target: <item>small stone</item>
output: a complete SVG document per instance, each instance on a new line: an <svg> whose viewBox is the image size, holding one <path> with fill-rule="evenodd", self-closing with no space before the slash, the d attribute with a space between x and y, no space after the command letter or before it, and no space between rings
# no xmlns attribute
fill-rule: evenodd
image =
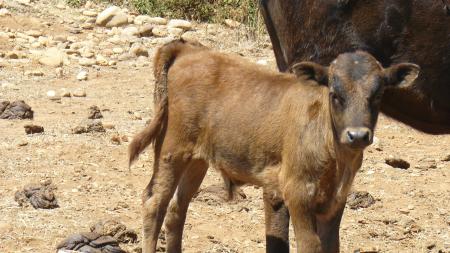
<svg viewBox="0 0 450 253"><path fill-rule="evenodd" d="M88 10L86 10L81 13L85 16L92 17L97 17L98 13L94 11Z"/></svg>
<svg viewBox="0 0 450 253"><path fill-rule="evenodd" d="M29 71L25 71L25 75L30 76L35 76L39 77L44 75L44 73L42 71L38 70L33 70Z"/></svg>
<svg viewBox="0 0 450 253"><path fill-rule="evenodd" d="M136 112L134 112L131 117L133 120L142 120L142 117L140 113Z"/></svg>
<svg viewBox="0 0 450 253"><path fill-rule="evenodd" d="M98 119L103 118L103 115L102 115L100 110L98 106L91 106L89 109L88 119Z"/></svg>
<svg viewBox="0 0 450 253"><path fill-rule="evenodd" d="M114 16L121 12L121 10L119 7L115 6L111 6L106 9L99 14L98 15L96 20L96 24L101 26L105 26Z"/></svg>
<svg viewBox="0 0 450 253"><path fill-rule="evenodd" d="M28 141L24 140L22 140L18 142L17 146L24 146L28 145Z"/></svg>
<svg viewBox="0 0 450 253"><path fill-rule="evenodd" d="M121 139L119 135L116 134L111 137L111 141L113 144L120 145L121 143Z"/></svg>
<svg viewBox="0 0 450 253"><path fill-rule="evenodd" d="M183 34L184 30L180 28L176 28L170 27L168 29L169 34L175 37L179 37Z"/></svg>
<svg viewBox="0 0 450 253"><path fill-rule="evenodd" d="M153 35L157 37L166 37L168 34L168 32L166 28L161 26L156 26L158 27L154 27L152 30Z"/></svg>
<svg viewBox="0 0 450 253"><path fill-rule="evenodd" d="M181 36L182 39L188 42L198 42L198 39L197 38L199 37L197 33L193 31L188 31L184 33Z"/></svg>
<svg viewBox="0 0 450 253"><path fill-rule="evenodd" d="M133 44L133 45L130 49L130 53L136 56L143 56L148 57L149 55L148 50L141 45L139 44Z"/></svg>
<svg viewBox="0 0 450 253"><path fill-rule="evenodd" d="M35 37L36 38L41 36L44 34L40 31L35 30L31 30L24 33L27 34L29 36Z"/></svg>
<svg viewBox="0 0 450 253"><path fill-rule="evenodd" d="M166 25L167 23L167 19L160 17L149 17L151 18L147 19L149 24L162 25Z"/></svg>
<svg viewBox="0 0 450 253"><path fill-rule="evenodd" d="M268 64L267 60L262 59L260 60L259 60L255 63L259 65L264 65L264 66L268 65Z"/></svg>
<svg viewBox="0 0 450 253"><path fill-rule="evenodd" d="M0 17L10 15L10 14L9 10L5 8L1 8L0 11Z"/></svg>
<svg viewBox="0 0 450 253"><path fill-rule="evenodd" d="M26 134L31 134L40 133L44 132L44 128L41 126L30 124L26 125L24 127Z"/></svg>
<svg viewBox="0 0 450 253"><path fill-rule="evenodd" d="M79 65L84 66L91 66L96 64L96 60L95 59L87 58L80 58L79 63ZM77 78L78 80L78 77Z"/></svg>
<svg viewBox="0 0 450 253"><path fill-rule="evenodd" d="M57 4L56 7L58 9L64 10L66 7L64 4Z"/></svg>
<svg viewBox="0 0 450 253"><path fill-rule="evenodd" d="M131 27L127 27L122 30L121 34L125 36L137 36L139 33L139 31L137 27L129 26Z"/></svg>
<svg viewBox="0 0 450 253"><path fill-rule="evenodd" d="M184 30L189 30L193 27L192 26L191 22L185 20L177 19L171 19L167 25L170 28L180 28Z"/></svg>
<svg viewBox="0 0 450 253"><path fill-rule="evenodd" d="M115 125L111 123L107 123L103 124L104 128L107 129L114 129L115 127Z"/></svg>
<svg viewBox="0 0 450 253"><path fill-rule="evenodd" d="M153 25L147 24L148 25L144 25L139 28L138 32L139 36L144 37L149 37L153 35L152 29L153 31Z"/></svg>
<svg viewBox="0 0 450 253"><path fill-rule="evenodd" d="M117 27L122 26L128 24L128 18L126 14L120 13L116 15L106 24L106 27L110 28L113 27Z"/></svg>
<svg viewBox="0 0 450 253"><path fill-rule="evenodd" d="M95 61L96 59L96 64L102 66L106 66L108 65L108 61L105 57L101 55L97 55Z"/></svg>
<svg viewBox="0 0 450 253"><path fill-rule="evenodd" d="M60 94L61 97L71 97L71 93L68 91L64 89L63 88Z"/></svg>
<svg viewBox="0 0 450 253"><path fill-rule="evenodd" d="M386 164L387 164L395 168L406 169L408 169L410 166L409 162L408 162L401 158L396 158L392 157L390 158L386 158L385 160Z"/></svg>
<svg viewBox="0 0 450 253"><path fill-rule="evenodd" d="M225 19L224 21L225 25L226 25L231 28L236 28L240 26L241 24L240 22L233 20L229 19Z"/></svg>
<svg viewBox="0 0 450 253"><path fill-rule="evenodd" d="M18 100L13 102L5 101L1 101L0 104L0 119L33 119L34 112L32 110L30 106L26 104L23 100Z"/></svg>
<svg viewBox="0 0 450 253"><path fill-rule="evenodd" d="M46 93L48 97L55 97L56 93L54 90L48 90L50 91L46 91L48 92Z"/></svg>
<svg viewBox="0 0 450 253"><path fill-rule="evenodd" d="M80 71L77 75L76 77L77 79L77 80L81 81L89 79L88 78L88 72L83 70L84 71Z"/></svg>
<svg viewBox="0 0 450 253"><path fill-rule="evenodd" d="M39 60L39 64L40 62L41 64L53 67L58 67L62 66L63 62L64 55L63 54L59 49L55 48L49 48Z"/></svg>
<svg viewBox="0 0 450 253"><path fill-rule="evenodd" d="M121 48L115 47L117 48L113 48L112 51L116 54L121 54L125 51Z"/></svg>
<svg viewBox="0 0 450 253"><path fill-rule="evenodd" d="M446 162L450 161L450 154L447 155L441 159L441 161Z"/></svg>
<svg viewBox="0 0 450 253"><path fill-rule="evenodd" d="M129 140L128 136L124 135L122 135L121 140L124 142L128 142Z"/></svg>
<svg viewBox="0 0 450 253"><path fill-rule="evenodd" d="M86 92L84 90L78 89L74 91L73 94L74 97L86 97Z"/></svg>
<svg viewBox="0 0 450 253"><path fill-rule="evenodd" d="M94 24L90 23L83 23L81 26L81 28L87 30L91 30L95 27Z"/></svg>
<svg viewBox="0 0 450 253"><path fill-rule="evenodd" d="M5 56L7 59L18 59L19 57L19 56L18 52L13 51L11 52L7 52Z"/></svg>

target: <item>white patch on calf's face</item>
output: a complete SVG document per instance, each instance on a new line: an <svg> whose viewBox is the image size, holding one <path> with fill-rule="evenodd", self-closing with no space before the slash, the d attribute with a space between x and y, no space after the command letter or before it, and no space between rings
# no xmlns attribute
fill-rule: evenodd
<svg viewBox="0 0 450 253"><path fill-rule="evenodd" d="M313 197L311 196L315 196L316 192L316 185L313 183L307 183L306 186L306 188L308 196Z"/></svg>

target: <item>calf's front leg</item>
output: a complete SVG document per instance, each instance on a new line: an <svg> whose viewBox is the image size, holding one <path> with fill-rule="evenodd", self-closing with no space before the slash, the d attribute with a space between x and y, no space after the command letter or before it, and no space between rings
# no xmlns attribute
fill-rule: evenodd
<svg viewBox="0 0 450 253"><path fill-rule="evenodd" d="M275 196L265 191L264 190L263 194L265 214L266 236L266 253L289 253L289 212L282 199Z"/></svg>
<svg viewBox="0 0 450 253"><path fill-rule="evenodd" d="M315 194L310 194L310 190L306 188L307 183L302 182L299 180L292 180L284 187L284 191L283 193L285 201L292 219L297 246L297 253L321 253L323 252L320 239L317 233L316 218L312 208L312 196Z"/></svg>
<svg viewBox="0 0 450 253"><path fill-rule="evenodd" d="M322 248L324 253L339 253L339 249L340 245L339 240L339 229L341 220L345 206L344 202L339 208L335 215L329 220L325 221L317 220L317 229L321 242Z"/></svg>

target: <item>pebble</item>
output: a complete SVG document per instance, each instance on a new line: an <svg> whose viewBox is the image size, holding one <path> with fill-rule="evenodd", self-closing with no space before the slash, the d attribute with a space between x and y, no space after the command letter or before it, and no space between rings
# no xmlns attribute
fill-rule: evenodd
<svg viewBox="0 0 450 253"><path fill-rule="evenodd" d="M170 28L180 28L184 30L189 30L193 27L192 26L191 22L185 20L177 19L171 19L167 25Z"/></svg>
<svg viewBox="0 0 450 253"><path fill-rule="evenodd" d="M96 58L96 64L100 66L108 66L108 61L105 57L101 55L97 55Z"/></svg>
<svg viewBox="0 0 450 253"><path fill-rule="evenodd" d="M80 58L79 63L79 65L84 66L91 66L96 64L96 60L91 58ZM78 77L77 78L78 80Z"/></svg>
<svg viewBox="0 0 450 253"><path fill-rule="evenodd" d="M137 27L131 26L129 27L127 27L122 30L121 34L125 36L137 36L139 33L139 29Z"/></svg>
<svg viewBox="0 0 450 253"><path fill-rule="evenodd" d="M30 30L24 33L27 34L25 35L31 36L36 38L41 36L44 34L40 31L34 30Z"/></svg>
<svg viewBox="0 0 450 253"><path fill-rule="evenodd" d="M146 48L139 44L133 44L133 45L130 49L130 53L134 55L135 56L143 56L148 57L149 55L148 50Z"/></svg>
<svg viewBox="0 0 450 253"><path fill-rule="evenodd" d="M153 31L153 25L147 24L148 25L144 25L139 28L138 32L139 36L144 37L149 37L153 35L152 29Z"/></svg>
<svg viewBox="0 0 450 253"><path fill-rule="evenodd" d="M25 71L25 75L30 76L35 76L39 77L44 75L44 73L42 71L38 70L33 70L29 71Z"/></svg>
<svg viewBox="0 0 450 253"><path fill-rule="evenodd" d="M53 90L48 90L50 91L46 91L48 92L46 93L48 97L55 97L56 96L56 92Z"/></svg>
<svg viewBox="0 0 450 253"><path fill-rule="evenodd" d="M10 15L10 14L9 10L5 8L1 8L0 11L0 17Z"/></svg>
<svg viewBox="0 0 450 253"><path fill-rule="evenodd" d="M65 89L62 89L60 95L62 97L71 97L71 93Z"/></svg>
<svg viewBox="0 0 450 253"><path fill-rule="evenodd" d="M167 19L160 17L149 17L149 18L145 20L150 24L161 25L166 25L168 23Z"/></svg>
<svg viewBox="0 0 450 253"><path fill-rule="evenodd" d="M224 21L225 25L226 25L231 28L236 28L240 26L241 24L240 22L230 19L225 19Z"/></svg>
<svg viewBox="0 0 450 253"><path fill-rule="evenodd" d="M40 62L41 64L53 67L58 67L62 66L63 62L63 53L57 48L49 48L39 60L39 64Z"/></svg>
<svg viewBox="0 0 450 253"><path fill-rule="evenodd" d="M86 97L86 93L85 91L81 89L78 89L74 91L72 95L75 97Z"/></svg>
<svg viewBox="0 0 450 253"><path fill-rule="evenodd" d="M12 52L7 52L5 56L7 59L18 59L19 57L19 53L14 51L10 51Z"/></svg>
<svg viewBox="0 0 450 253"><path fill-rule="evenodd" d="M121 48L115 47L117 48L113 48L112 51L116 54L121 54L125 51Z"/></svg>
<svg viewBox="0 0 450 253"><path fill-rule="evenodd" d="M97 17L98 13L94 11L88 10L86 10L81 13L85 16L92 17Z"/></svg>
<svg viewBox="0 0 450 253"><path fill-rule="evenodd" d="M175 37L179 37L183 34L184 30L180 28L176 28L170 27L168 29L169 34Z"/></svg>
<svg viewBox="0 0 450 253"><path fill-rule="evenodd" d="M157 26L152 29L152 31L153 35L157 37L166 37L168 34L168 32L166 28L162 26Z"/></svg>
<svg viewBox="0 0 450 253"><path fill-rule="evenodd" d="M84 71L80 71L77 75L76 77L77 79L77 80L81 81L89 79L88 78L88 72L83 70Z"/></svg>
<svg viewBox="0 0 450 253"><path fill-rule="evenodd" d="M40 133L44 132L44 128L41 126L30 124L25 125L24 127L26 134L31 134Z"/></svg>
<svg viewBox="0 0 450 253"><path fill-rule="evenodd" d="M192 31L188 31L184 33L181 36L182 39L189 42L197 42L198 34L196 32Z"/></svg>
<svg viewBox="0 0 450 253"><path fill-rule="evenodd" d="M102 26L106 26L107 23L116 15L121 12L121 9L119 7L115 6L111 6L99 13L96 20L96 24Z"/></svg>

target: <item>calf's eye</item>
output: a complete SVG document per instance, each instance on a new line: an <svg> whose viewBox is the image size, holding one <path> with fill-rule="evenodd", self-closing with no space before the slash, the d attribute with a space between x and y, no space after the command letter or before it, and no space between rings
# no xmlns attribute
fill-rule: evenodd
<svg viewBox="0 0 450 253"><path fill-rule="evenodd" d="M337 105L342 105L344 101L343 100L342 98L335 93L333 92L331 92L330 95L332 102Z"/></svg>

